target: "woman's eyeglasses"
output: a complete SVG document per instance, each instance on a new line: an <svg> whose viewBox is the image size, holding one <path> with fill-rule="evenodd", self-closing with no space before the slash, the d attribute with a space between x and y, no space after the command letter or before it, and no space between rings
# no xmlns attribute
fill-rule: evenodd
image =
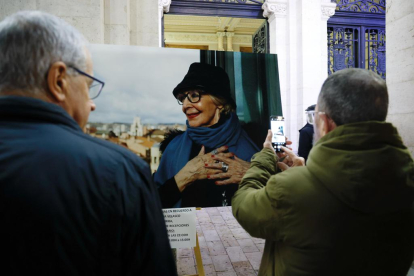
<svg viewBox="0 0 414 276"><path fill-rule="evenodd" d="M202 91L194 90L195 91L190 91L185 93L181 93L177 95L176 99L177 99L179 105L183 105L183 103L186 98L192 103L196 103L200 101L202 93L203 93Z"/></svg>

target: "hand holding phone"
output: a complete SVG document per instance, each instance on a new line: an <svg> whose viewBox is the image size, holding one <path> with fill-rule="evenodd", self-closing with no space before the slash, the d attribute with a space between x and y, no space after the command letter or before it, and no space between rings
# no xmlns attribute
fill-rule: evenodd
<svg viewBox="0 0 414 276"><path fill-rule="evenodd" d="M286 146L285 129L284 121L284 117L282 116L270 116L270 125L272 133L273 133L272 138L272 145L273 149L277 152L281 152L281 146Z"/></svg>

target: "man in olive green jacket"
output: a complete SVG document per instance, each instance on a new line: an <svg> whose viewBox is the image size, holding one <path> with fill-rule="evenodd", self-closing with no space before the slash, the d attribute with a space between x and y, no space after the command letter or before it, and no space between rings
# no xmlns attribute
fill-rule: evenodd
<svg viewBox="0 0 414 276"><path fill-rule="evenodd" d="M322 87L315 113L315 144L310 153L306 166L294 166L301 161L289 152L288 157L291 167L279 174L277 166L278 158L272 149L270 132L264 144L264 149L252 158L251 168L247 171L233 200L233 213L241 225L253 236L267 239L260 268L259 275L369 276L367 275L406 276L414 256L414 222L412 209L414 197L414 165L411 156L394 127L385 121L388 107L388 95L385 82L372 72L360 69L346 69L329 76ZM286 168L286 164L278 163L279 167Z"/></svg>

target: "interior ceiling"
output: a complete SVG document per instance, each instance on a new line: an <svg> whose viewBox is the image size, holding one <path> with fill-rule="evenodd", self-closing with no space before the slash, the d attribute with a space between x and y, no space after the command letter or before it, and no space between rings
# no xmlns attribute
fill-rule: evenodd
<svg viewBox="0 0 414 276"><path fill-rule="evenodd" d="M166 14L164 17L164 31L167 32L192 33L208 33L225 32L223 31L232 32L239 35L253 35L265 21L265 19L234 18L230 17L201 16L179 15L170 15Z"/></svg>

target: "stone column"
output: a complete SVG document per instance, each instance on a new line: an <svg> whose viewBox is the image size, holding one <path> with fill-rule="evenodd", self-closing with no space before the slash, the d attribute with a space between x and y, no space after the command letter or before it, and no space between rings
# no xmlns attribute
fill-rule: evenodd
<svg viewBox="0 0 414 276"><path fill-rule="evenodd" d="M291 138L290 132L291 126L291 116L289 116L290 110L290 98L288 94L289 88L289 76L288 74L290 63L288 56L288 47L289 43L288 32L288 0L266 0L262 7L264 17L268 18L269 28L269 35L270 53L277 54L279 74L281 99L283 115L285 116L285 125L287 136Z"/></svg>
<svg viewBox="0 0 414 276"><path fill-rule="evenodd" d="M149 46L158 47L159 45L159 36L160 32L159 27L159 20L158 16L159 2L152 0L130 0L130 24L131 28L130 33L130 44L133 45Z"/></svg>
<svg viewBox="0 0 414 276"><path fill-rule="evenodd" d="M105 36L104 40L105 44L130 45L130 0L105 0L104 22L105 24Z"/></svg>
<svg viewBox="0 0 414 276"><path fill-rule="evenodd" d="M223 39L225 35L226 37L226 33L224 32L217 32L216 34L218 38L218 49L216 50L221 51L226 51L224 50L224 46Z"/></svg>
<svg viewBox="0 0 414 276"><path fill-rule="evenodd" d="M163 40L162 42L163 36L163 29L162 22L164 14L164 13L168 13L170 8L171 2L171 0L158 0L158 18L159 42L159 47L162 47L163 45Z"/></svg>
<svg viewBox="0 0 414 276"><path fill-rule="evenodd" d="M227 51L232 51L230 52L234 51L233 48L233 39L234 33L226 32L225 35L226 33L227 41Z"/></svg>
<svg viewBox="0 0 414 276"><path fill-rule="evenodd" d="M397 127L404 143L408 148L414 157L414 129L413 125L414 117L414 95L413 91L414 83L414 22L414 4L412 1L400 0L394 0L386 2L386 33L387 37L386 54L386 78L389 96L389 107L387 120Z"/></svg>

